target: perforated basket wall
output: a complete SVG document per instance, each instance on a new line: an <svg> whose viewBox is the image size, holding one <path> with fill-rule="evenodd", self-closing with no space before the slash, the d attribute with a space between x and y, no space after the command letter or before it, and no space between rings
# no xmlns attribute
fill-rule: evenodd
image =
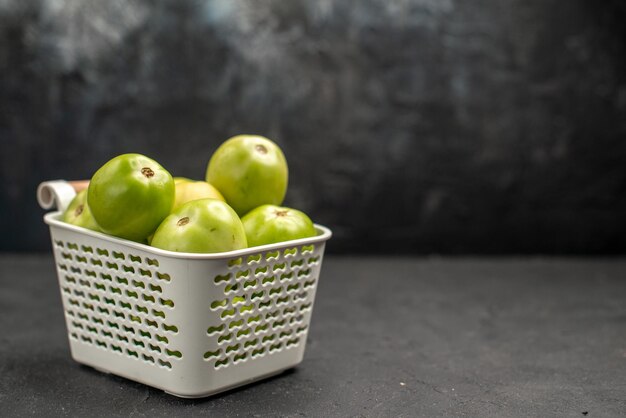
<svg viewBox="0 0 626 418"><path fill-rule="evenodd" d="M179 254L125 241L63 223L58 220L59 213L47 214L45 220L49 225L72 355L79 362L159 388L178 396L193 397L206 396L274 374L298 364L302 359L326 240L330 237L330 230L317 225L319 235L314 238L220 254Z"/></svg>

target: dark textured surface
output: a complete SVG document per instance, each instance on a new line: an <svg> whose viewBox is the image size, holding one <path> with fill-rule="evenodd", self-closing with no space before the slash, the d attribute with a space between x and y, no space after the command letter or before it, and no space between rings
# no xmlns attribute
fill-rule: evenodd
<svg viewBox="0 0 626 418"><path fill-rule="evenodd" d="M304 362L294 371L262 383L204 400L182 400L127 380L102 374L73 362L70 357L52 259L48 257L4 256L0 257L0 406L4 416L285 416L404 416L585 417L618 417L626 413L626 260L506 260L375 258L325 258Z"/></svg>
<svg viewBox="0 0 626 418"><path fill-rule="evenodd" d="M404 253L626 253L626 58L626 8L622 1L556 0L370 0L355 2L339 0L100 1L96 0L10 0L0 2L0 223L3 233L0 250L47 250L47 234L34 199L35 186L45 178L87 178L110 157L130 150L150 155L176 174L202 178L208 157L221 141L238 132L264 133L281 144L291 164L291 184L286 203L302 209L336 232L331 252L358 251Z"/></svg>

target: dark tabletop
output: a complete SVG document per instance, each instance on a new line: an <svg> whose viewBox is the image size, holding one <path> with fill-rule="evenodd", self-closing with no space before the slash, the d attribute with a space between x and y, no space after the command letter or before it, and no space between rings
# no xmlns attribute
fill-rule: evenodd
<svg viewBox="0 0 626 418"><path fill-rule="evenodd" d="M196 400L179 399L155 389L79 365L70 358L60 298L51 256L0 256L0 407L3 416L171 416L190 415L223 416L495 416L499 417L538 416L605 417L626 415L626 260L532 259L438 259L325 257L304 362L294 370L266 381L209 398Z"/></svg>

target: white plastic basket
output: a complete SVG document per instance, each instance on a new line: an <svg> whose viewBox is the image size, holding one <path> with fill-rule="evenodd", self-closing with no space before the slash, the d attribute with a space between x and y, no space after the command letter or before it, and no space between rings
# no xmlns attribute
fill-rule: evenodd
<svg viewBox="0 0 626 418"><path fill-rule="evenodd" d="M41 206L48 209L56 205L59 210L45 215L44 220L49 225L72 357L80 363L155 387L180 397L204 397L271 376L293 367L302 361L326 241L331 237L331 230L316 224L317 237L216 254L195 254L166 251L81 228L60 221L61 214L75 193L66 181L43 182L37 192Z"/></svg>

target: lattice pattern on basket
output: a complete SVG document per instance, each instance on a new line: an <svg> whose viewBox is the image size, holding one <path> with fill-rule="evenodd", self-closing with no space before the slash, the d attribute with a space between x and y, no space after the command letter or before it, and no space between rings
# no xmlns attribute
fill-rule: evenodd
<svg viewBox="0 0 626 418"><path fill-rule="evenodd" d="M169 345L169 337L178 332L177 326L167 320L167 313L175 308L174 301L165 298L163 294L172 278L167 274L158 270L159 262L156 258L142 257L131 253L55 240L53 246L55 250L61 290L67 302L65 307L69 336L74 340L170 370L176 360L182 359L183 353Z"/></svg>
<svg viewBox="0 0 626 418"><path fill-rule="evenodd" d="M214 276L213 281L223 296L210 302L210 310L219 312L220 322L209 326L206 334L217 341L217 349L206 351L203 357L217 369L296 347L305 341L308 325L307 315L311 311L314 292L317 280L313 273L321 261L321 250L312 244L286 249L282 251L275 250L232 259L228 261L228 273Z"/></svg>

